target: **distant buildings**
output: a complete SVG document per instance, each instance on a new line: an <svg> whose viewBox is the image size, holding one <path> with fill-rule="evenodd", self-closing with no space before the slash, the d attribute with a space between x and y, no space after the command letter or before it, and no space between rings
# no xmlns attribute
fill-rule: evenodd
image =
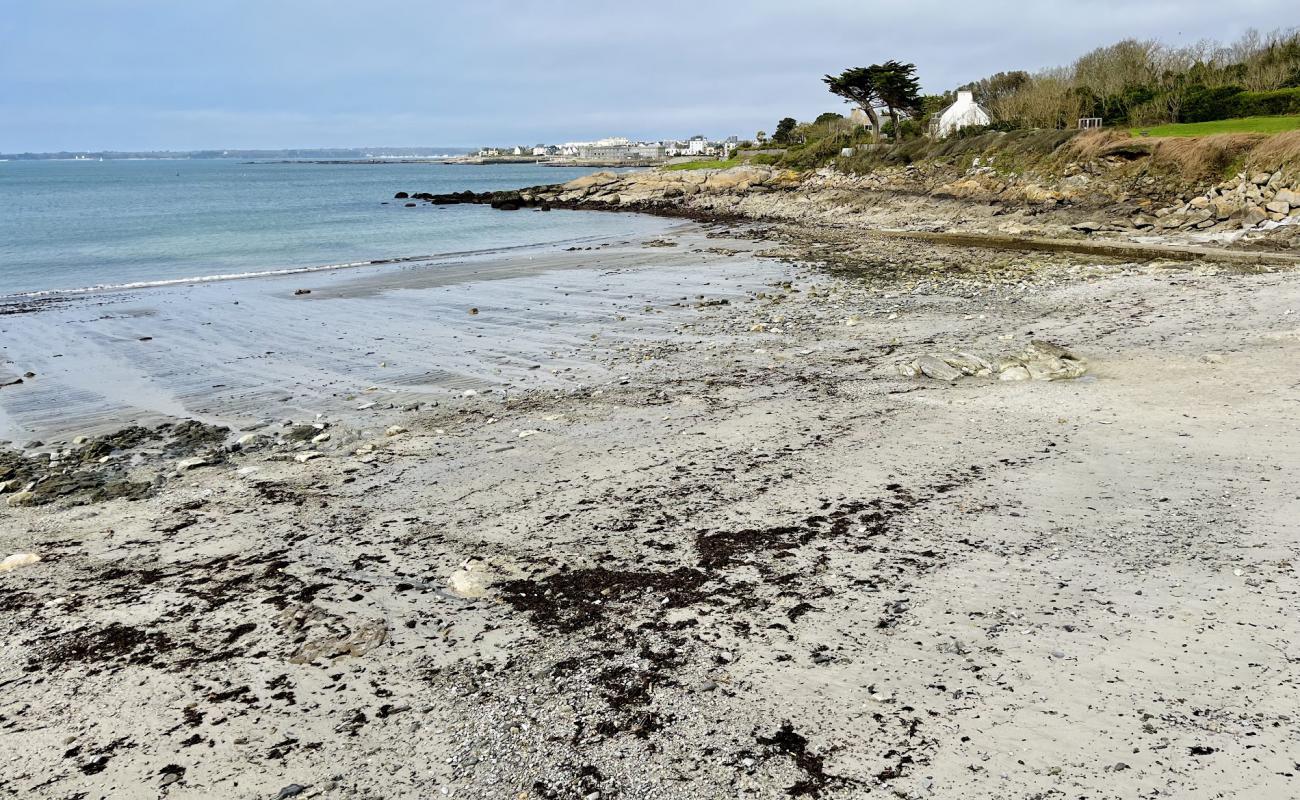
<svg viewBox="0 0 1300 800"><path fill-rule="evenodd" d="M724 140L710 140L700 134L687 140L633 141L623 137L610 137L593 141L574 141L557 145L540 143L532 146L498 147L482 147L475 154L480 158L523 157L588 161L637 163L659 161L678 156L702 157L727 156L739 145L739 137L731 136Z"/></svg>

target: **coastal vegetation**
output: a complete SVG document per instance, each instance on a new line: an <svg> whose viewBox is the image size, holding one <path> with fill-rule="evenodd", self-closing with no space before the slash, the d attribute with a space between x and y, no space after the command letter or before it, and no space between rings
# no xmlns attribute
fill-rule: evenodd
<svg viewBox="0 0 1300 800"><path fill-rule="evenodd" d="M1258 133L1271 134L1300 129L1300 115L1289 116L1246 117L1208 122L1178 123L1131 129L1134 134L1160 137L1175 136L1183 137L1238 133Z"/></svg>
<svg viewBox="0 0 1300 800"><path fill-rule="evenodd" d="M1087 52L1070 64L1031 74L1025 71L1002 72L959 88L970 90L999 125L1009 128L1064 128L1073 126L1079 118L1100 118L1104 126L1129 127L1222 120L1243 117L1300 114L1300 28L1263 34L1253 29L1229 45L1207 40L1188 45L1172 46L1153 39L1128 39Z"/></svg>

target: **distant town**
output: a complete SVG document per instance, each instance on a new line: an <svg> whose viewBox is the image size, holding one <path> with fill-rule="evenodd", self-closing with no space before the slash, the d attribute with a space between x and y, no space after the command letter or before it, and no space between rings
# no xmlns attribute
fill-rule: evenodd
<svg viewBox="0 0 1300 800"><path fill-rule="evenodd" d="M743 143L735 135L719 140L711 140L701 134L682 140L634 141L624 137L612 137L591 141L578 141L555 144L518 145L506 147L482 147L474 154L456 160L470 160L482 163L498 160L512 160L616 163L656 163L679 157L693 158L710 157L726 158Z"/></svg>

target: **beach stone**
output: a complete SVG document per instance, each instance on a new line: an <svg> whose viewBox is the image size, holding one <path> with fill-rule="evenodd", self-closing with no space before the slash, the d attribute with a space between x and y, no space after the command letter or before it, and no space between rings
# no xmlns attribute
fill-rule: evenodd
<svg viewBox="0 0 1300 800"><path fill-rule="evenodd" d="M236 444L241 447L247 447L255 444L263 437L259 434L255 433L248 433L241 436L236 440Z"/></svg>
<svg viewBox="0 0 1300 800"><path fill-rule="evenodd" d="M182 472L191 470L200 467L209 465L211 463L206 457L192 457L178 461L176 466L178 471Z"/></svg>
<svg viewBox="0 0 1300 800"><path fill-rule="evenodd" d="M330 432L324 432L317 435L310 440L313 443L317 444L326 442L330 440L331 436Z"/></svg>
<svg viewBox="0 0 1300 800"><path fill-rule="evenodd" d="M33 553L15 553L0 561L0 572L6 572L36 563L41 560L37 554Z"/></svg>
<svg viewBox="0 0 1300 800"><path fill-rule="evenodd" d="M392 437L408 432L407 428L397 425L389 426L385 431L385 436Z"/></svg>
<svg viewBox="0 0 1300 800"><path fill-rule="evenodd" d="M1264 209L1256 205L1250 205L1245 211L1242 220L1242 227L1253 227L1263 222L1268 218L1267 213Z"/></svg>
<svg viewBox="0 0 1300 800"><path fill-rule="evenodd" d="M20 507L34 505L36 498L35 493L30 491L23 491L12 494L8 497L5 504L10 507Z"/></svg>
<svg viewBox="0 0 1300 800"><path fill-rule="evenodd" d="M309 461L324 456L320 451L306 451L296 454L293 459L299 463L305 463Z"/></svg>
<svg viewBox="0 0 1300 800"><path fill-rule="evenodd" d="M304 786L295 783L284 786L280 789L276 800L284 800L287 798L299 796L305 790ZM405 197L407 193L399 192L399 197Z"/></svg>
<svg viewBox="0 0 1300 800"><path fill-rule="evenodd" d="M11 479L10 480L0 481L0 494L8 493L17 490L21 483L18 479Z"/></svg>
<svg viewBox="0 0 1300 800"><path fill-rule="evenodd" d="M1288 189L1282 189L1277 192L1274 197L1274 201L1288 204L1289 207L1294 208L1300 207L1300 192L1295 191Z"/></svg>
<svg viewBox="0 0 1300 800"><path fill-rule="evenodd" d="M448 578L447 583L449 589L454 595L468 599L477 599L487 595L489 588L496 578L483 562L475 560L469 560Z"/></svg>
<svg viewBox="0 0 1300 800"><path fill-rule="evenodd" d="M1029 370L1024 365L1014 365L1002 371L999 375L999 379L1005 381L1026 381L1032 378Z"/></svg>
<svg viewBox="0 0 1300 800"><path fill-rule="evenodd" d="M1275 200L1266 204L1265 208L1268 212L1285 216L1290 212L1290 204L1283 201Z"/></svg>
<svg viewBox="0 0 1300 800"><path fill-rule="evenodd" d="M916 367L921 374L934 380L949 381L954 381L962 377L962 373L941 359L935 356L927 355L916 360Z"/></svg>

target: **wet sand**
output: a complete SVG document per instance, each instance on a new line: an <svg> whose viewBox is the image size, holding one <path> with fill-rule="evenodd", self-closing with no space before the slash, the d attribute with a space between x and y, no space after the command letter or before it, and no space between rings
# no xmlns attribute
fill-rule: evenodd
<svg viewBox="0 0 1300 800"><path fill-rule="evenodd" d="M712 245L698 226L685 225L678 248L646 248L642 239L590 242L455 259L53 298L42 311L0 316L0 374L36 373L20 385L0 388L0 439L22 442L105 432L121 424L192 418L240 429L262 421L347 412L361 402L409 405L467 390L575 386L607 376L570 354L594 335L610 341L662 337L685 301L701 294L724 298L751 288L764 277L753 270L711 269L724 259L702 251ZM618 318L650 306L661 312L631 325Z"/></svg>

